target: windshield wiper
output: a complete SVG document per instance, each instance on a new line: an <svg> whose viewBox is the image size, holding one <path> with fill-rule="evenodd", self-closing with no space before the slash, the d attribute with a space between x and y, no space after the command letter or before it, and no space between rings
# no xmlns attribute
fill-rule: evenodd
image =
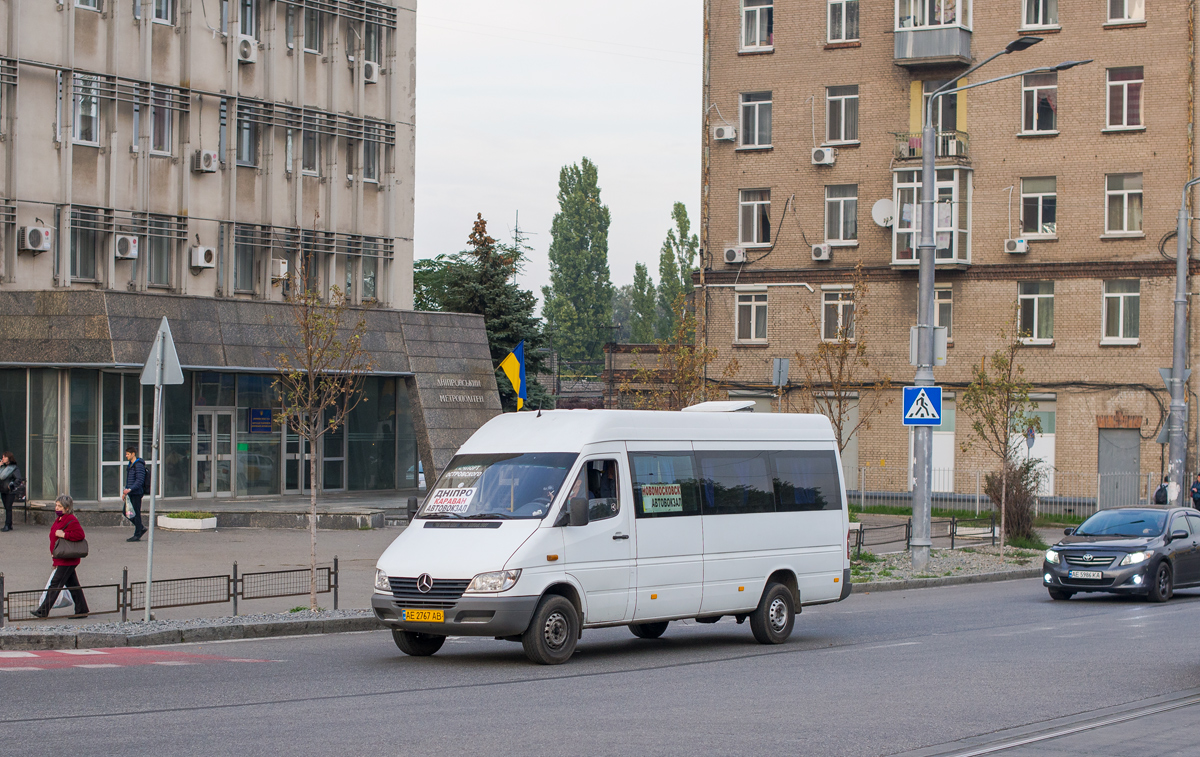
<svg viewBox="0 0 1200 757"><path fill-rule="evenodd" d="M460 516L466 519L486 519L490 518L505 519L513 519L513 516L500 512L494 513L478 513L466 516Z"/></svg>

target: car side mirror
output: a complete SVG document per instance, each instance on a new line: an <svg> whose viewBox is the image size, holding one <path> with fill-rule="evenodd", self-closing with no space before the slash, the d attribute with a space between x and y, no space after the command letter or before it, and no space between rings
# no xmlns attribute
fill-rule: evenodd
<svg viewBox="0 0 1200 757"><path fill-rule="evenodd" d="M586 526L590 523L589 503L587 498L579 497L569 499L569 525L573 527L578 526Z"/></svg>
<svg viewBox="0 0 1200 757"><path fill-rule="evenodd" d="M1071 535L1074 533L1075 529L1069 527L1064 529L1064 535Z"/></svg>
<svg viewBox="0 0 1200 757"><path fill-rule="evenodd" d="M1173 541L1183 539L1187 539L1190 535L1187 531L1183 530L1176 530L1171 533L1170 537L1170 541Z"/></svg>

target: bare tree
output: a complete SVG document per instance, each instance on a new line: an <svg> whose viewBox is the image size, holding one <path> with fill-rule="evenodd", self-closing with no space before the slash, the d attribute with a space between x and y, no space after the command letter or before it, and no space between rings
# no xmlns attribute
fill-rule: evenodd
<svg viewBox="0 0 1200 757"><path fill-rule="evenodd" d="M310 263L303 252L296 256L297 266L290 279L286 300L290 322L282 325L271 322L280 346L271 356L280 374L274 383L281 405L275 419L294 431L314 452L326 433L335 432L346 422L350 413L364 398L361 389L364 378L374 367L373 359L361 344L366 328L365 311L351 309L344 291L334 285L323 298L317 281L308 277ZM310 504L309 518L310 540L310 609L317 610L316 549L317 502L320 479L314 462L309 464Z"/></svg>
<svg viewBox="0 0 1200 757"><path fill-rule="evenodd" d="M810 353L795 352L795 359L803 375L802 390L816 412L826 416L833 426L841 453L854 435L871 428L872 419L894 401L888 395L891 385L891 378L872 368L868 354L868 281L861 261L849 275L852 289L842 291L843 298L832 306L824 319L808 304L805 309L818 339ZM856 422L852 417L856 404L858 411Z"/></svg>

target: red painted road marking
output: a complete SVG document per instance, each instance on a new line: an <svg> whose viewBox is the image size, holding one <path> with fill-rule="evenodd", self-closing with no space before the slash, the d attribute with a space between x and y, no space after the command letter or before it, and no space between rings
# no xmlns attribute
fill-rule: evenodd
<svg viewBox="0 0 1200 757"><path fill-rule="evenodd" d="M176 665L211 664L226 662L268 662L269 660L234 658L215 655L192 654L173 650L131 647L117 648L70 650L0 651L0 671L41 670L73 668L84 668L89 669L137 666L154 664L171 666Z"/></svg>

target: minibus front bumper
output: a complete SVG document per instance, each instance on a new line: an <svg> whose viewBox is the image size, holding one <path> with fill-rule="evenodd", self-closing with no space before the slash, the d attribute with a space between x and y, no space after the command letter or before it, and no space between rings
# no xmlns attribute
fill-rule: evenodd
<svg viewBox="0 0 1200 757"><path fill-rule="evenodd" d="M463 595L450 606L441 610L443 620L417 622L403 619L405 609L413 609L411 604L390 595L376 592L372 597L372 608L377 618L391 628L429 634L463 636L511 636L523 633L527 628L540 598L536 596L525 596L505 597L490 595L473 596Z"/></svg>

